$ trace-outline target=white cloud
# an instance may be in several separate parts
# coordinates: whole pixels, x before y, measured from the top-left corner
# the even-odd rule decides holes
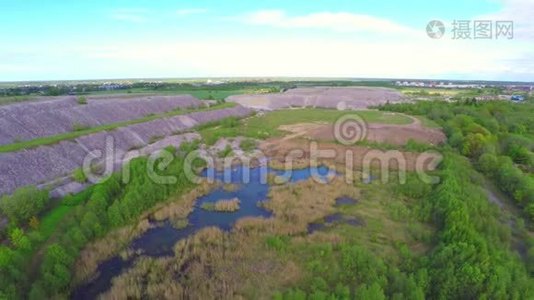
[[[360,40],[345,41],[337,39],[285,39],[277,38],[269,39],[251,38],[221,39],[207,41],[187,40],[176,42],[114,44],[104,48],[93,47],[70,49],[94,61],[93,65],[123,67],[125,72],[137,70],[140,77],[145,72],[165,76],[191,76],[191,72],[205,76],[241,76],[354,77],[402,77],[423,78],[428,77],[439,78],[446,74],[455,74],[472,78],[489,79],[508,78],[513,80],[515,75],[524,76],[523,69],[514,70],[509,61],[502,60],[502,54],[499,48],[492,49],[486,45],[475,45],[465,42],[450,40],[435,41],[430,39],[406,42],[402,44],[387,41],[370,43]]]
[[[320,12],[299,16],[289,16],[285,11],[279,10],[261,10],[237,17],[237,19],[248,24],[259,25],[264,25],[282,28],[319,29],[325,29],[342,32],[366,32],[386,34],[403,34],[415,36],[421,34],[421,30],[415,30],[409,27],[393,22],[389,20],[368,15],[345,12]]]
[[[202,14],[207,12],[207,9],[201,8],[191,8],[189,9],[180,9],[176,11],[176,14],[179,16],[185,16],[197,14]]]
[[[534,11],[534,1],[530,0],[500,0],[503,6],[503,9],[497,13],[480,16],[475,19],[481,19],[497,21],[514,21],[514,39],[534,41],[534,19],[532,15]]]

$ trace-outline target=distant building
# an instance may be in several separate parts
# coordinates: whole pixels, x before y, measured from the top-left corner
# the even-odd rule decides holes
[[[487,87],[485,86],[487,85],[479,84],[459,84],[451,82],[440,82],[430,81],[426,82],[418,81],[419,82],[414,81],[408,82],[410,81],[396,81],[396,85],[398,86],[411,87],[426,87],[433,88],[456,89],[471,89],[478,88],[478,89]]]
[[[475,97],[476,100],[481,101],[487,101],[499,99],[498,96],[490,95],[481,95],[483,96],[479,96]]]

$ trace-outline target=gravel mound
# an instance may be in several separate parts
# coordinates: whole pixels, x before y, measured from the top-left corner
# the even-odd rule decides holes
[[[112,158],[115,162],[121,161],[134,150],[139,149],[140,153],[144,155],[170,145],[179,145],[181,139],[171,139],[170,137],[191,128],[196,125],[218,120],[231,116],[244,117],[250,114],[252,110],[239,106],[231,108],[194,113],[170,117],[132,125],[107,132],[100,132],[80,137],[72,141],[63,141],[57,144],[8,153],[0,153],[0,195],[11,193],[17,188],[27,185],[37,185],[53,181],[64,176],[70,175],[76,169],[81,167],[84,159],[90,152],[95,150],[106,151],[106,139],[113,140],[114,154]]]
[[[66,97],[49,100],[8,105],[0,107],[0,145],[70,132],[78,126],[85,127],[90,127],[141,118],[151,114],[159,114],[180,108],[197,107],[201,106],[203,102],[189,95],[181,95],[177,96],[150,96],[130,98],[121,97],[107,98],[89,98],[86,104],[79,104],[75,96]]]

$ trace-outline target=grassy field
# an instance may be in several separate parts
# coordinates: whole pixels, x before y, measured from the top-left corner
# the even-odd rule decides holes
[[[158,90],[143,88],[133,88],[128,90],[102,91],[90,92],[89,95],[121,94],[129,94],[136,95],[134,94],[152,95],[178,95],[189,94],[199,99],[210,100],[223,100],[232,95],[265,93],[280,91],[277,89],[273,89],[257,87],[243,88],[230,88],[226,89],[214,87],[215,88],[205,87],[201,88],[173,89],[158,89]]]
[[[261,125],[276,128],[282,125],[310,122],[334,122],[342,116],[349,114],[356,114],[369,123],[379,123],[403,125],[412,123],[411,119],[401,114],[389,113],[385,113],[381,111],[368,110],[356,111],[344,111],[325,109],[295,109],[291,110],[281,110],[272,112],[265,115],[264,117],[254,118],[250,120],[250,126]]]
[[[176,116],[194,112],[214,110],[232,107],[236,105],[232,103],[222,103],[215,106],[195,109],[189,109],[177,110],[161,114],[150,115],[142,118],[128,121],[120,122],[93,127],[51,136],[39,138],[27,141],[23,141],[6,145],[0,145],[0,153],[19,151],[19,150],[33,148],[40,146],[58,143],[62,141],[75,139],[81,136],[103,131],[108,131],[135,124],[142,123],[162,118]]]

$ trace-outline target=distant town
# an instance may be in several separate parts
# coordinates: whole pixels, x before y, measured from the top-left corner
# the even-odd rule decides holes
[[[129,93],[143,91],[173,91],[204,88],[209,87],[220,89],[237,85],[243,86],[249,85],[281,86],[285,90],[304,85],[312,85],[358,86],[370,85],[378,87],[403,88],[416,88],[425,91],[439,89],[454,90],[452,89],[470,90],[495,89],[491,94],[484,93],[474,98],[478,100],[504,100],[523,101],[534,93],[534,83],[522,82],[461,81],[439,80],[409,80],[387,79],[314,79],[300,79],[291,81],[287,78],[218,78],[214,79],[200,78],[196,79],[145,79],[101,80],[42,82],[9,82],[0,83],[0,97],[25,96],[45,96],[78,95],[99,92],[120,92]]]

